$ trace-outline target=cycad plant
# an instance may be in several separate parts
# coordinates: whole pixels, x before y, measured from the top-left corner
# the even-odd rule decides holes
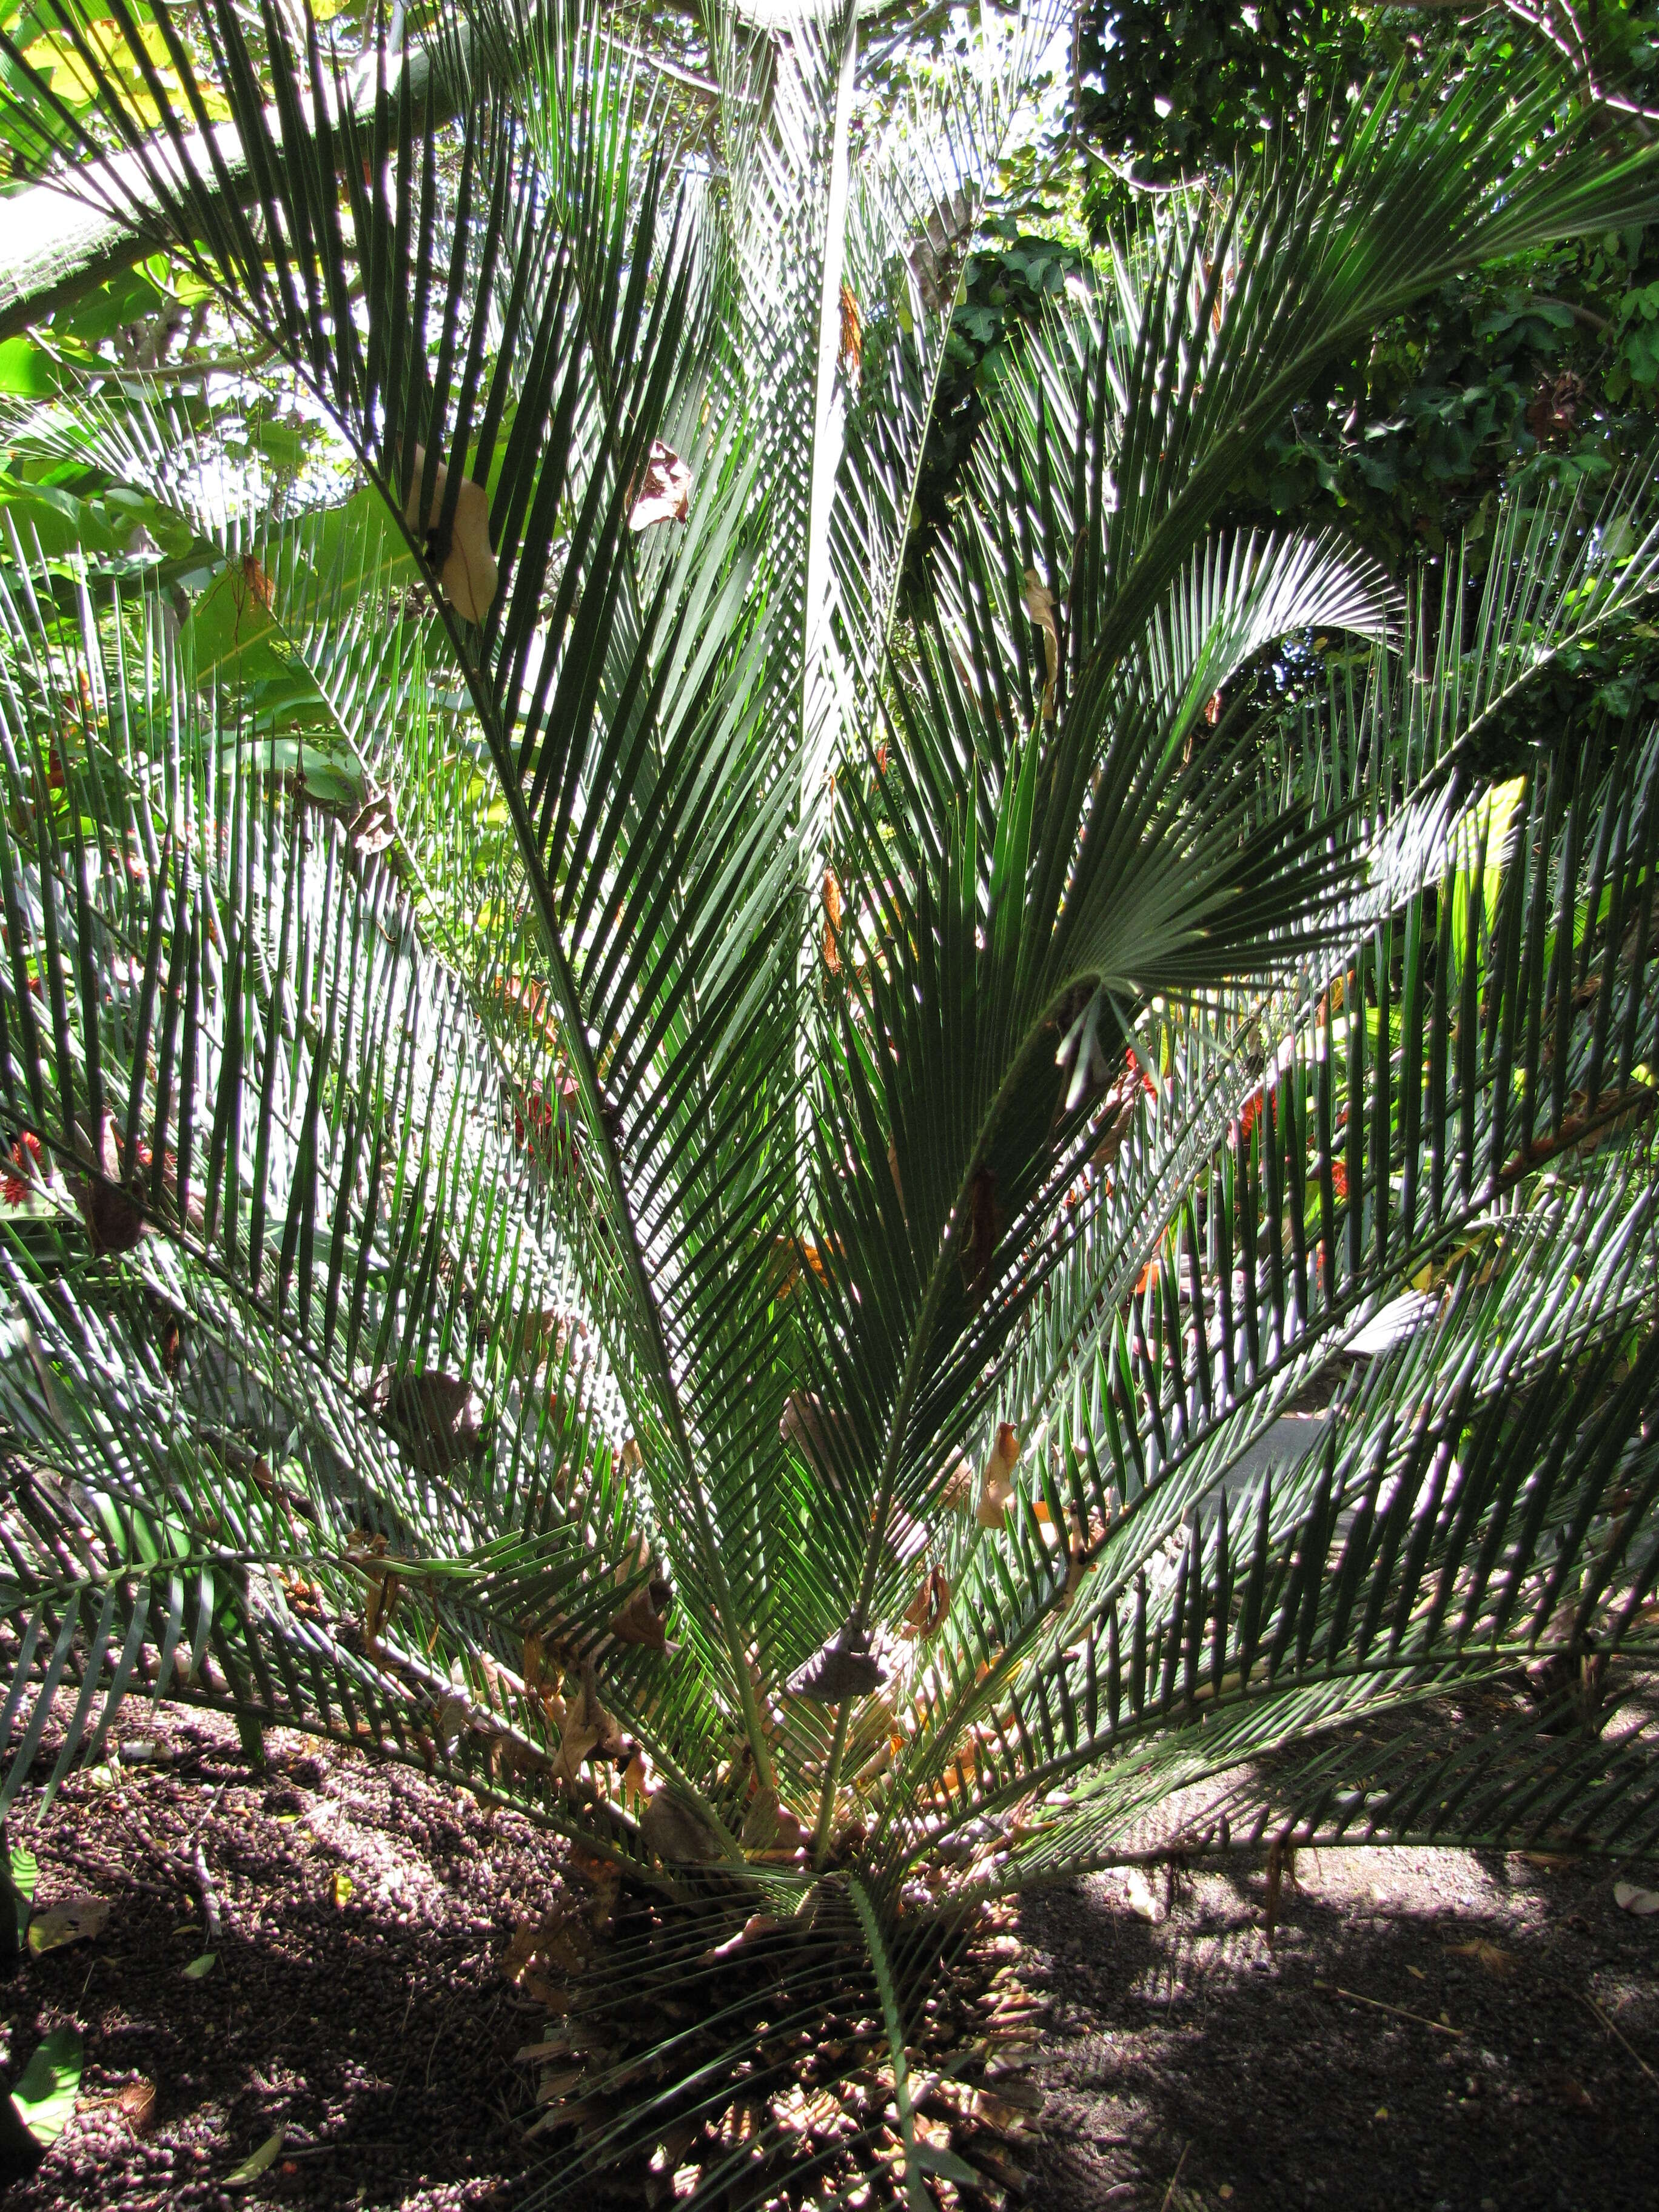
[[[1231,526],[1237,465],[1340,351],[1465,265],[1656,212],[1654,157],[1516,62],[1377,85],[1305,123],[1224,205],[1165,198],[1008,362],[948,530],[919,557],[910,511],[957,272],[1047,25],[994,18],[872,124],[855,9],[710,21],[711,91],[669,101],[572,0],[369,21],[361,49],[293,9],[42,0],[0,90],[19,163],[154,246],[223,334],[217,372],[160,379],[65,351],[12,415],[0,649],[0,1112],[4,1112],[5,1785],[14,1802],[58,1716],[50,1794],[141,1690],[299,1727],[422,1764],[562,1830],[595,1891],[515,1961],[552,2006],[545,2186],[760,2203],[849,2177],[923,2207],[994,2180],[950,2147],[951,2061],[914,2071],[976,1914],[1025,1881],[1273,1839],[1548,1841],[1639,1856],[1659,1834],[1650,1755],[1613,1723],[1620,1656],[1652,1649],[1659,1535],[1652,1145],[1659,740],[1629,662],[1659,567],[1651,483],[1522,483],[1475,554],[1402,591],[1337,544]],[[1530,1692],[1479,1745],[1353,1729],[1368,1714],[1529,1670]],[[277,502],[234,442],[251,378],[295,390],[313,459]],[[173,525],[113,550],[49,537],[80,470]]]

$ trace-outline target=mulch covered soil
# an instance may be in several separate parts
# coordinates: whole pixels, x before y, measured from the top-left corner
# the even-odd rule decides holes
[[[533,2076],[514,2059],[543,2017],[499,1970],[512,1933],[556,1900],[561,1846],[515,1815],[486,1811],[447,1786],[351,1752],[273,1732],[265,1775],[254,1774],[228,1723],[177,1711],[142,1726],[162,1759],[72,1778],[43,1823],[33,1790],[12,1814],[11,1838],[39,1856],[38,1906],[91,1895],[110,1906],[96,1936],[30,1959],[0,1991],[0,2064],[13,2081],[46,2033],[73,2022],[86,2041],[80,2108],[37,2173],[6,2196],[6,2212],[149,2212],[149,2208],[392,2207],[409,2212],[519,2204],[529,2195]],[[1043,2100],[1042,2136],[1013,2143],[1035,2212],[1221,2212],[1306,2205],[1447,2208],[1447,2212],[1649,2212],[1659,2192],[1659,1920],[1619,1910],[1606,1867],[1437,1851],[1302,1852],[1268,1944],[1261,1865],[1181,1878],[1166,1917],[1164,1878],[1101,1877],[1027,1900],[1018,1977],[1049,2006],[1024,2079]],[[206,1948],[197,1843],[222,1923],[213,1967],[198,1979],[184,1971]],[[283,2151],[254,2182],[227,2187],[237,2166],[282,2129]]]
[[[110,1914],[97,1936],[31,1959],[0,1992],[0,2062],[14,2081],[44,2033],[70,2021],[83,2032],[86,2061],[77,2116],[36,2174],[6,2195],[6,2211],[291,2207],[504,2208],[522,2194],[522,2130],[533,2088],[514,2055],[545,2017],[501,1978],[497,1963],[519,1920],[540,1916],[556,1888],[559,1846],[519,1815],[484,1810],[449,1787],[357,1753],[273,1730],[265,1775],[252,1772],[231,1727],[214,1716],[171,1713],[143,1731],[169,1759],[106,1780],[72,1777],[43,1823],[33,1820],[27,1792],[9,1832],[39,1857],[36,1909],[78,1893],[107,1899]],[[212,1969],[198,1979],[184,1971],[207,1947],[202,1897],[191,1865],[198,1841],[222,1924]],[[283,2153],[256,2183],[227,2191],[223,2180],[282,2128]],[[144,2115],[143,2082],[155,2085],[154,2112]]]

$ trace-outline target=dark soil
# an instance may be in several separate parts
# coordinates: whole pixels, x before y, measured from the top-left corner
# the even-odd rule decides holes
[[[1020,1919],[1030,1952],[1022,1978],[1054,2001],[1033,2081],[1048,2092],[1030,2200],[1054,2212],[1226,2207],[1228,2212],[1323,2205],[1404,2212],[1650,2212],[1659,2197],[1659,1923],[1618,1909],[1609,1870],[1589,1860],[1547,1863],[1450,1850],[1359,1849],[1300,1852],[1271,1947],[1265,1931],[1266,1869],[1202,1875],[1179,1884],[1172,1914],[1156,1926],[1141,1915],[1164,1904],[1161,1872],[1133,1909],[1122,1876],[1100,1876],[1026,1901]]]
[[[542,2014],[499,1971],[513,1930],[544,1913],[560,1887],[561,1846],[514,1815],[486,1811],[447,1786],[343,1749],[273,1733],[268,1774],[254,1774],[228,1723],[178,1711],[143,1726],[167,1761],[72,1778],[43,1822],[28,1791],[10,1830],[40,1857],[39,1905],[90,1893],[112,1906],[98,1936],[29,1960],[0,1990],[0,2064],[14,2080],[43,2034],[69,2021],[83,2032],[87,2060],[77,2115],[36,2174],[8,2194],[5,2212],[160,2212],[160,2208],[394,2207],[404,2212],[513,2205],[526,2194],[533,2081],[514,2054],[540,2033]],[[1164,1877],[1102,1876],[1027,1900],[1017,1975],[1051,2006],[1024,2076],[1045,2099],[1042,2138],[1011,2143],[1036,2212],[1259,2212],[1316,2204],[1468,2212],[1644,2212],[1659,2199],[1659,1921],[1618,1910],[1606,1867],[1437,1850],[1302,1852],[1269,1946],[1261,1865],[1182,1878],[1164,1919]],[[191,1838],[198,1838],[224,1925],[212,1972],[191,1980],[183,1969],[206,1948]],[[226,2187],[236,2167],[281,2128],[282,2153],[251,2186]],[[135,2118],[117,2100],[153,2082],[154,2115]]]
[[[512,2203],[523,2166],[521,2132],[532,2088],[514,2056],[545,2016],[502,1979],[496,1965],[518,1921],[540,1916],[557,1887],[558,1845],[516,1814],[488,1812],[448,1787],[349,1750],[272,1731],[266,1775],[252,1772],[231,1727],[212,1716],[172,1714],[143,1729],[173,1760],[124,1772],[112,1785],[74,1776],[43,1823],[14,1809],[10,1837],[38,1855],[37,1908],[78,1893],[105,1898],[112,1908],[97,1938],[33,1957],[0,1992],[0,2063],[14,2081],[44,2033],[68,2021],[82,2028],[87,2058],[77,2116],[36,2174],[6,2195],[6,2212],[71,2205],[95,2212],[150,2212],[150,2208],[397,2206],[415,2212]],[[206,1947],[200,1893],[189,1866],[191,1832],[198,1834],[223,1923],[213,1969],[198,1980],[183,1971]],[[226,2191],[223,2179],[281,2128],[282,2154],[255,2185]],[[116,2100],[140,2080],[155,2085],[154,2119],[137,2130]]]

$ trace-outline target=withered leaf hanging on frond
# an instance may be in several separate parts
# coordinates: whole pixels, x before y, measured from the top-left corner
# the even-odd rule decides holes
[[[983,1471],[976,1507],[976,1517],[982,1527],[1000,1526],[1013,1496],[1012,1475],[1021,1450],[1018,1433],[1009,1423],[1000,1423]]]
[[[1055,718],[1060,659],[1060,641],[1054,591],[1042,582],[1036,569],[1027,568],[1024,576],[1024,601],[1029,615],[1042,632],[1047,675],[1042,697],[1042,712],[1044,721],[1052,721]]]
[[[580,1691],[566,1709],[557,1753],[551,1768],[554,1778],[574,1787],[582,1779],[581,1769],[592,1757],[607,1760],[623,1771],[630,1766],[641,1747],[623,1732],[616,1718],[599,1699],[593,1666],[590,1662],[581,1668]]]
[[[398,833],[394,808],[390,793],[373,791],[351,821],[347,832],[354,851],[368,857],[388,851],[396,843]]]
[[[855,1616],[851,1616],[791,1677],[787,1686],[792,1694],[811,1698],[821,1703],[834,1704],[869,1693],[886,1680],[886,1672],[872,1651],[868,1630],[858,1625]]]
[[[641,1816],[641,1833],[650,1849],[665,1864],[706,1864],[726,1856],[718,1832],[690,1800],[671,1786],[664,1786],[650,1796]]]
[[[779,1423],[779,1437],[786,1445],[793,1445],[813,1469],[835,1490],[842,1487],[836,1463],[837,1454],[844,1457],[851,1449],[851,1431],[843,1416],[834,1408],[827,1407],[816,1392],[794,1392],[787,1397]]]
[[[840,946],[843,912],[843,902],[839,881],[833,870],[826,870],[823,878],[822,897],[825,918],[823,937],[823,947],[825,969],[832,975],[840,974],[842,965]]]
[[[981,1306],[990,1287],[993,1263],[1005,1222],[997,1204],[995,1173],[988,1167],[980,1167],[970,1181],[967,1199],[965,1227],[961,1246],[960,1264],[964,1291],[972,1307]]]
[[[133,1249],[146,1232],[146,1222],[123,1185],[120,1148],[112,1116],[106,1109],[102,1116],[98,1148],[97,1172],[70,1179],[96,1255],[116,1254]]]
[[[616,1580],[622,1584],[643,1571],[646,1576],[608,1622],[610,1633],[619,1642],[660,1650],[668,1650],[665,1624],[673,1598],[672,1584],[653,1564],[649,1544],[641,1537],[633,1561],[624,1561],[617,1570]]]
[[[477,1391],[463,1377],[439,1371],[398,1376],[385,1370],[372,1380],[366,1395],[368,1408],[428,1473],[444,1474],[471,1459],[482,1445],[484,1408]]]
[[[246,600],[269,613],[275,609],[275,587],[273,580],[263,567],[257,555],[250,550],[241,556],[240,574]]]
[[[838,365],[854,383],[860,379],[864,338],[864,325],[861,312],[850,284],[843,278],[839,290],[840,337],[838,352]]]
[[[483,488],[468,477],[461,482],[447,535],[442,528],[448,470],[441,462],[437,465],[430,502],[423,525],[418,520],[420,495],[426,466],[426,449],[417,443],[414,450],[413,476],[404,516],[410,531],[423,540],[428,560],[437,568],[443,592],[459,616],[469,623],[482,624],[495,596],[499,580],[498,562],[489,538],[489,502]]]
[[[636,532],[659,522],[670,521],[684,522],[689,517],[691,479],[690,466],[659,439],[653,440],[642,477],[634,492],[629,512],[629,527]]]
[[[904,1617],[906,1632],[926,1638],[936,1631],[949,1608],[951,1595],[950,1579],[942,1565],[934,1565],[927,1571]]]

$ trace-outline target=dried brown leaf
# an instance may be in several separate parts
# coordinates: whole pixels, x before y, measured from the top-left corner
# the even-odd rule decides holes
[[[791,1676],[787,1686],[792,1694],[806,1697],[826,1705],[867,1694],[886,1679],[884,1670],[871,1651],[867,1631],[859,1627],[852,1616]]]
[[[949,1578],[942,1566],[934,1565],[927,1571],[904,1617],[905,1629],[908,1634],[924,1638],[934,1633],[948,1612],[951,1595]]]
[[[371,1381],[365,1396],[368,1408],[428,1474],[444,1474],[474,1457],[483,1442],[483,1406],[476,1390],[462,1377],[440,1371],[398,1375],[384,1370]]]
[[[630,508],[629,526],[635,532],[661,521],[685,521],[689,514],[691,477],[689,466],[660,440],[653,440],[644,473],[636,489]]]
[[[977,1521],[983,1526],[995,1527],[1000,1524],[1013,1495],[1012,1474],[1020,1455],[1018,1435],[1010,1423],[1000,1423],[982,1474],[975,1510]]]
[[[1042,631],[1047,674],[1042,701],[1042,718],[1048,721],[1055,719],[1055,695],[1059,669],[1060,643],[1054,592],[1041,580],[1036,568],[1027,568],[1024,574],[1024,599],[1028,613]]]
[[[665,1865],[711,1863],[725,1856],[719,1833],[698,1808],[672,1786],[659,1788],[648,1801],[640,1820],[641,1834],[649,1848]]]
[[[113,2100],[114,2105],[135,2135],[142,2136],[149,2132],[155,2122],[156,2109],[156,2088],[153,2081],[142,2077],[123,2086]]]
[[[1447,1947],[1454,1954],[1474,1960],[1490,1972],[1501,1977],[1508,1976],[1514,1971],[1516,1961],[1513,1955],[1487,1939],[1477,1937]]]
[[[960,1266],[964,1291],[971,1307],[978,1309],[989,1290],[994,1258],[1005,1224],[997,1203],[995,1175],[988,1168],[980,1168],[974,1176],[968,1192],[966,1231],[961,1244]]]
[[[30,1952],[37,1955],[79,1942],[94,1939],[101,1932],[112,1909],[107,1900],[90,1896],[73,1896],[35,1912],[28,1923],[27,1942]]]
[[[795,1391],[786,1398],[778,1425],[781,1441],[796,1447],[804,1459],[834,1490],[841,1487],[836,1461],[850,1457],[852,1448],[850,1431],[842,1414],[825,1406],[816,1393]]]
[[[412,532],[423,538],[426,559],[438,569],[441,587],[458,614],[467,623],[481,623],[495,598],[499,582],[498,563],[490,543],[489,498],[483,489],[469,477],[462,480],[446,543],[443,538],[442,522],[447,478],[447,465],[439,463],[423,531],[417,525],[420,494],[426,463],[425,448],[416,445],[413,474],[404,519]]]
[[[700,1955],[699,1964],[709,1964],[726,1960],[741,1952],[744,1948],[756,1944],[765,1936],[776,1932],[780,1923],[771,1914],[757,1912],[750,1915],[739,1929],[722,1942],[711,1947]]]

